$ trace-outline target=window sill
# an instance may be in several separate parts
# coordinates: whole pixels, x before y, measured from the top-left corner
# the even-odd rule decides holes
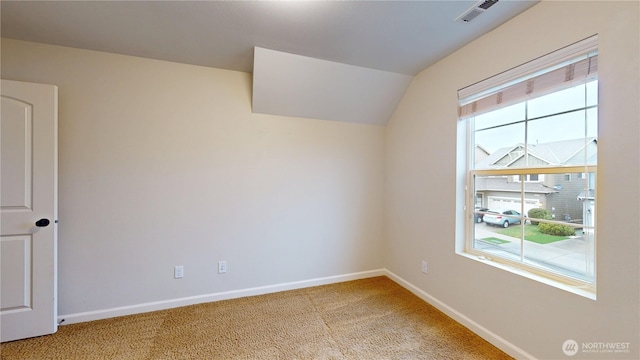
[[[543,284],[557,288],[595,301],[596,299],[596,293],[592,287],[584,285],[573,284],[550,278],[524,268],[508,264],[497,259],[489,258],[479,254],[474,254],[466,252],[457,252],[457,254],[471,260],[477,261],[514,274],[539,282]]]

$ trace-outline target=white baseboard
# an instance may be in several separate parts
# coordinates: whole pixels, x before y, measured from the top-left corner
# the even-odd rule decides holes
[[[204,303],[265,294],[342,282],[380,276],[386,276],[449,316],[506,353],[517,359],[535,359],[533,356],[472,320],[461,313],[385,268],[369,271],[298,281],[230,291],[139,304],[128,306],[58,316],[58,322],[63,325],[85,322],[154,311]]]
[[[387,271],[382,269],[368,271],[313,279],[264,286],[209,294],[145,303],[128,306],[71,314],[58,315],[58,324],[65,325],[104,319],[115,317],[148,312],[204,303],[265,294],[316,286],[374,277],[387,275]]]
[[[463,314],[457,311],[441,301],[422,290],[390,271],[385,270],[385,275],[397,283],[425,301],[466,327],[490,343],[514,358],[519,359],[536,359],[532,355],[477,323]]]

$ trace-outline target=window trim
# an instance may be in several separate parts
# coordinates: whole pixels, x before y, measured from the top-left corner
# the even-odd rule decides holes
[[[540,174],[597,173],[597,165],[562,166],[494,169],[473,169],[474,155],[468,144],[473,144],[473,115],[464,117],[459,112],[458,147],[461,151],[458,160],[458,171],[461,180],[456,202],[463,205],[464,222],[457,228],[456,253],[467,258],[475,260],[593,300],[596,300],[597,266],[597,247],[593,247],[594,282],[589,282],[519,261],[515,261],[505,257],[494,257],[473,247],[474,239],[474,212],[476,201],[474,180],[476,175],[526,175],[534,173]],[[487,94],[500,85],[528,76],[531,78],[545,69],[555,69],[566,64],[569,60],[578,58],[582,55],[597,53],[597,35],[588,38],[509,70],[459,90],[458,95],[461,104],[467,104],[481,97],[473,96],[482,93]],[[524,182],[522,182],[520,195],[522,204],[524,204]],[[587,228],[595,229],[595,224]],[[551,223],[564,223],[553,221],[547,221]],[[562,90],[557,88],[553,92]],[[581,223],[579,227],[586,227]]]

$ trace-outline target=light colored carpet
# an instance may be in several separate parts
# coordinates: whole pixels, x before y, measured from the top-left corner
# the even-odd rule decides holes
[[[507,355],[385,276],[367,279],[251,297],[203,304],[84,323],[61,326],[56,334],[0,344],[0,359],[262,359],[511,359]]]

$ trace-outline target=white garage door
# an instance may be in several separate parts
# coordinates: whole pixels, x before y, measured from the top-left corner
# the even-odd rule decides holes
[[[521,206],[521,199],[519,198],[500,197],[488,196],[488,208],[493,209],[508,209],[515,210],[520,212]],[[536,199],[525,199],[524,214],[526,214],[530,209],[535,208],[541,207],[540,201]]]

